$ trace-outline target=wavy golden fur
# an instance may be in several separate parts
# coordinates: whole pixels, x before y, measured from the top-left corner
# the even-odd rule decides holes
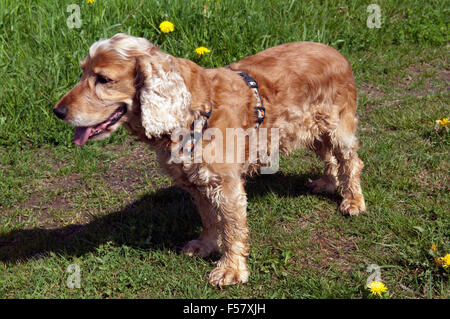
[[[81,64],[83,74],[79,83],[56,104],[54,111],[57,116],[77,127],[75,141],[81,146],[88,138],[93,140],[107,137],[123,124],[129,132],[148,144],[156,151],[161,166],[171,175],[175,184],[181,186],[192,194],[203,224],[203,231],[198,238],[187,243],[183,251],[189,255],[206,256],[221,249],[223,255],[209,277],[211,283],[218,286],[247,282],[249,277],[247,258],[249,254],[249,234],[246,217],[247,198],[244,188],[244,176],[259,167],[250,163],[204,161],[200,163],[185,162],[175,163],[171,157],[171,134],[178,128],[189,130],[193,121],[199,117],[210,103],[214,107],[207,125],[226,134],[226,128],[254,129],[255,121],[254,108],[256,98],[245,82],[234,70],[245,71],[258,82],[266,116],[261,128],[279,128],[279,150],[284,154],[300,147],[310,147],[325,163],[325,172],[322,177],[308,185],[313,192],[334,192],[339,186],[343,199],[339,209],[346,215],[357,215],[366,209],[360,185],[360,175],[363,165],[357,154],[356,125],[356,90],[351,68],[347,60],[334,49],[322,44],[308,42],[290,43],[271,48],[232,64],[227,68],[205,69],[186,59],[176,58],[165,53],[144,39],[118,33],[110,39],[97,42],[92,45],[86,58]],[[217,139],[203,140],[203,148],[216,143]]]

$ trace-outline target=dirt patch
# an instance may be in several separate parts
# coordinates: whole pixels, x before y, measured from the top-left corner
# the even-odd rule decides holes
[[[78,174],[68,175],[70,176],[47,179],[40,180],[38,185],[32,187],[31,193],[26,201],[17,205],[14,209],[7,210],[5,214],[13,214],[16,210],[27,211],[33,216],[34,220],[38,220],[39,227],[48,229],[56,227],[67,222],[63,216],[61,216],[61,212],[65,212],[73,210],[70,195],[75,189],[80,188],[81,179]],[[83,223],[87,223],[90,219],[87,213],[80,212],[76,212],[70,216],[70,222]],[[16,218],[23,218],[22,214]],[[36,226],[31,223],[31,227]]]
[[[427,62],[422,62],[413,64],[409,66],[402,72],[398,72],[400,75],[394,77],[392,81],[393,87],[398,93],[395,99],[382,104],[385,105],[390,105],[395,103],[398,99],[405,95],[412,95],[421,98],[429,94],[433,94],[447,92],[450,90],[450,69],[447,62],[447,58],[443,58]],[[358,87],[358,93],[369,96],[372,99],[381,99],[385,97],[387,93],[380,88],[370,83],[360,83]],[[442,67],[438,65],[444,65]]]
[[[348,272],[354,268],[355,260],[352,254],[357,248],[355,242],[356,239],[351,237],[346,237],[334,234],[334,235],[324,231],[319,231],[313,235],[312,241],[316,243],[321,257],[319,261],[320,268],[327,269],[330,265],[337,266],[341,271]]]
[[[48,163],[59,163],[59,166],[53,167],[48,173],[49,177],[40,179],[36,185],[30,186],[30,195],[25,202],[18,204],[15,208],[7,210],[5,214],[13,214],[18,210],[25,210],[30,212],[34,219],[38,221],[39,227],[49,229],[69,223],[85,224],[91,221],[94,216],[100,214],[104,210],[111,209],[107,207],[91,209],[89,204],[86,209],[79,209],[80,206],[84,207],[83,203],[79,204],[85,197],[87,202],[92,198],[98,198],[97,191],[107,192],[107,196],[119,196],[122,206],[126,205],[137,199],[141,191],[147,187],[153,187],[150,177],[160,175],[156,157],[146,145],[127,142],[119,145],[108,145],[104,148],[105,152],[112,153],[114,159],[99,165],[99,172],[90,177],[85,178],[79,173],[75,173],[64,176],[57,176],[58,170],[63,168],[63,164],[56,160],[54,153],[45,150],[41,153],[37,152],[36,156],[37,160],[44,157]],[[94,186],[96,179],[100,185],[99,189]]]
[[[296,239],[297,247],[294,252],[292,261],[301,269],[316,269],[325,271],[329,269],[331,265],[337,268],[340,272],[347,273],[357,269],[359,264],[357,255],[356,257],[358,237],[345,233],[345,231],[334,228],[323,228],[333,217],[332,215],[340,213],[325,206],[321,209],[317,209],[311,214],[302,214],[290,222],[285,222],[279,224],[283,232],[290,233],[296,230],[301,230],[301,235]],[[329,198],[324,198],[334,202],[335,197]]]
[[[449,91],[450,87],[450,70],[447,63],[447,57],[442,61],[445,67],[441,68],[435,65],[441,61],[423,62],[410,65],[405,71],[406,75],[402,78],[397,80],[398,81],[397,88],[401,89],[403,94],[407,94],[414,95],[420,98],[428,94]],[[418,83],[423,80],[423,83]]]
[[[353,255],[357,250],[356,243],[358,239],[354,236],[342,234],[334,230],[326,229],[328,230],[317,229],[313,224],[311,228],[303,225],[303,229],[307,228],[311,229],[308,239],[309,243],[306,246],[305,243],[299,243],[300,250],[295,253],[294,261],[300,268],[309,269],[316,269],[325,271],[329,269],[330,265],[337,268],[340,272],[347,273],[355,269],[356,265],[358,265],[357,258]],[[307,225],[311,222],[307,221]]]
[[[358,95],[362,93],[362,94],[367,95],[371,98],[374,99],[378,99],[383,98],[386,94],[385,92],[380,89],[369,83],[362,83],[361,85],[360,83]]]
[[[447,89],[450,87],[450,70],[447,66],[447,68],[438,72],[437,76],[440,78],[444,79],[447,83],[448,84]]]
[[[114,161],[110,163],[106,172],[101,175],[102,179],[110,186],[113,191],[118,192],[124,191],[128,193],[132,193],[141,188],[143,184],[148,183],[145,176],[152,176],[160,174],[158,165],[156,161],[156,155],[145,145],[139,144],[132,148],[121,145],[108,151],[117,152],[122,155]]]

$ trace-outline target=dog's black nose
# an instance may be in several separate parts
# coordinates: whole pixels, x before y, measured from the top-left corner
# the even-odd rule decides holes
[[[64,119],[66,117],[68,110],[67,106],[61,105],[53,109],[53,111],[56,116],[61,119]]]

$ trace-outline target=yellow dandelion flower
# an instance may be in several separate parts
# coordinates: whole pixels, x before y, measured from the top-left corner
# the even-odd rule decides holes
[[[450,122],[448,118],[444,118],[441,120],[437,120],[436,122],[440,124],[442,126],[448,126],[446,125],[450,123]]]
[[[212,51],[207,48],[203,46],[200,47],[196,48],[195,51],[198,55],[203,55],[203,54],[211,52]]]
[[[160,30],[165,33],[173,32],[174,30],[174,24],[168,21],[163,21],[159,26]]]
[[[437,248],[437,245],[436,244],[432,244],[431,249],[431,250],[435,252]]]
[[[369,288],[373,296],[374,295],[379,295],[381,298],[381,294],[388,291],[387,287],[382,282],[378,281],[372,281],[367,287]]]
[[[96,1],[94,0],[87,0],[87,3],[90,4],[94,3]]]
[[[445,268],[449,268],[450,266],[450,254],[446,254],[445,256],[440,258],[442,263],[442,267]]]

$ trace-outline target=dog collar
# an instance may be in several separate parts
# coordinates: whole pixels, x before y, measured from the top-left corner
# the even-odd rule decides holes
[[[202,132],[207,126],[207,122],[211,115],[212,111],[212,105],[211,103],[207,105],[206,110],[200,113],[201,114],[200,118],[196,120],[192,123],[191,128],[190,134],[182,146],[179,151],[180,155],[186,152],[185,154],[192,154],[195,146],[202,137]]]
[[[258,87],[258,84],[255,79],[251,77],[248,73],[240,71],[234,71],[231,67],[227,67],[232,71],[238,72],[236,73],[241,76],[246,83],[253,92],[256,98],[257,102],[254,108],[255,110],[256,122],[255,127],[256,129],[260,127],[260,126],[264,120],[265,116],[265,110]]]

